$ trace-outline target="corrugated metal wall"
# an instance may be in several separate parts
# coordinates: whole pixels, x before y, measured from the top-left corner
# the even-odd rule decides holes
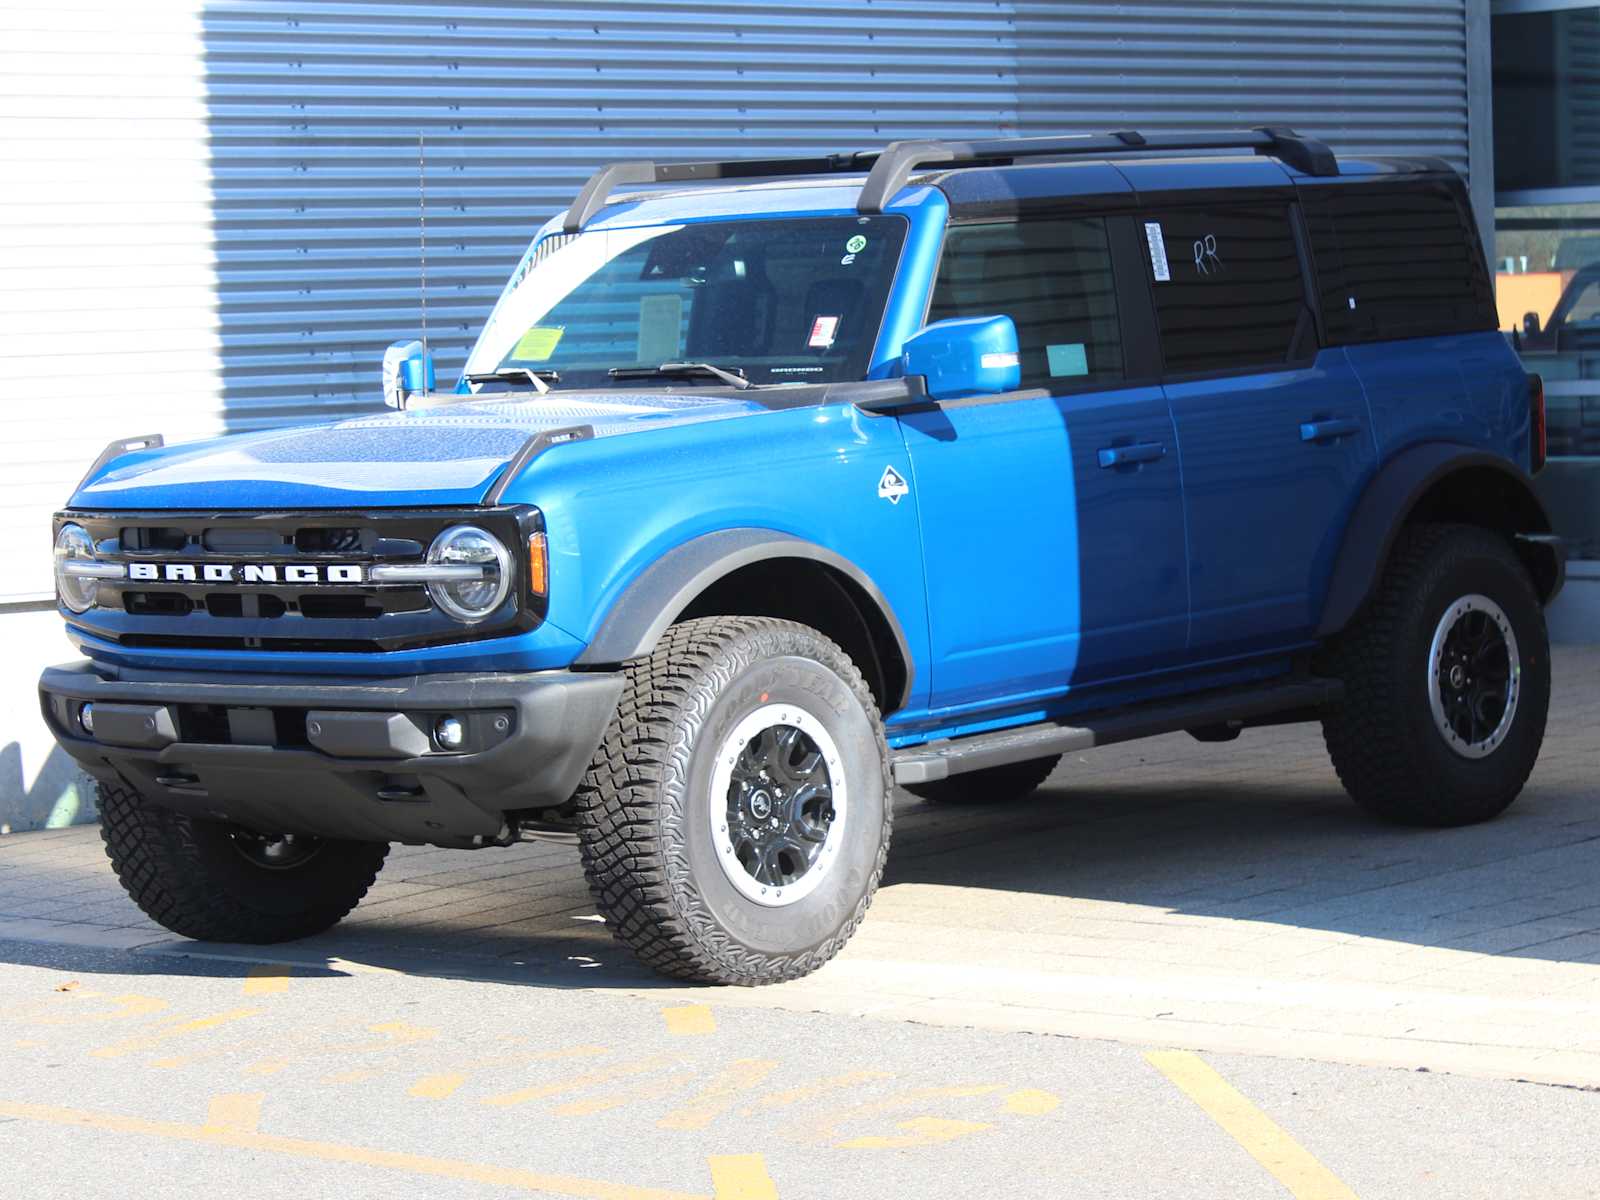
[[[681,158],[860,148],[905,136],[971,136],[1117,127],[1160,129],[1281,121],[1324,135],[1344,150],[1439,153],[1466,165],[1465,0],[1108,3],[1085,0],[648,0],[571,3],[236,0],[206,4],[124,5],[112,0],[16,0],[0,12],[0,150],[19,183],[0,194],[0,307],[8,326],[0,386],[0,542],[0,601],[47,592],[41,525],[98,445],[112,436],[160,430],[170,436],[318,419],[377,405],[377,362],[388,341],[418,332],[418,134],[426,136],[429,336],[446,379],[459,368],[471,337],[535,226],[565,204],[597,163],[621,157]]]
[[[1372,153],[1441,155],[1466,171],[1468,152],[1467,40],[1464,0],[1144,0],[1138,3],[1055,3],[1050,0],[1021,0],[1016,7],[1022,133],[1044,133],[1067,127],[1203,128],[1224,125],[1284,124],[1321,136],[1337,149]]]

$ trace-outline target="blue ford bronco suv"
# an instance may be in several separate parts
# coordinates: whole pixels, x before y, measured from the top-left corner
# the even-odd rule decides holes
[[[1338,158],[1313,139],[1264,131],[895,143],[878,152],[804,160],[606,166],[535,239],[492,312],[453,392],[433,392],[425,350],[398,342],[385,365],[390,414],[169,447],[150,437],[109,447],[54,522],[59,608],[85,661],[44,672],[42,705],[59,743],[97,779],[105,842],[121,882],[152,918],[189,937],[264,944],[324,931],[361,900],[393,842],[488,848],[539,836],[576,839],[599,912],[644,963],[678,978],[752,985],[800,976],[830,959],[863,918],[885,865],[896,784],[929,801],[995,803],[1033,791],[1065,752],[1176,730],[1220,742],[1253,725],[1320,720],[1336,772],[1358,805],[1389,821],[1446,827],[1495,817],[1521,790],[1541,747],[1551,679],[1543,608],[1563,583],[1563,551],[1529,482],[1543,461],[1543,393],[1497,330],[1490,280],[1461,179],[1438,160]]]

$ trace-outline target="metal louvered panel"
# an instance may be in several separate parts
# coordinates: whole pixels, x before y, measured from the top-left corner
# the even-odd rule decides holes
[[[1069,128],[1191,129],[1282,124],[1319,137],[1341,152],[1442,156],[1465,172],[1468,158],[1468,117],[1466,0],[1238,0],[1143,0],[1137,3],[1059,3],[1052,0],[1019,0],[1016,11],[1022,130],[1034,134]]]
[[[455,377],[473,335],[537,224],[569,202],[590,171],[611,158],[721,157],[872,146],[896,134],[985,135],[1015,128],[1012,21],[995,3],[843,0],[579,4],[251,3],[211,6],[205,16],[227,419],[233,429],[367,408],[377,399],[375,365],[387,341],[419,332],[419,133],[426,137],[427,328],[442,380]]]

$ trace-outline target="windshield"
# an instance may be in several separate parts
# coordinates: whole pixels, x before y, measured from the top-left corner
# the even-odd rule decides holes
[[[907,226],[897,215],[829,218],[719,220],[692,224],[596,231],[548,237],[523,262],[493,312],[466,366],[468,376],[529,369],[562,387],[639,386],[639,375],[619,380],[608,373],[617,368],[655,368],[668,363],[708,363],[759,384],[828,382],[864,378]],[[672,374],[673,384],[719,384],[714,374]]]

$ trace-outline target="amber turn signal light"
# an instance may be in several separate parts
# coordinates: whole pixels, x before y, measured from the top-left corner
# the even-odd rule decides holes
[[[547,536],[544,531],[537,531],[529,535],[528,544],[529,589],[534,596],[543,598],[548,596],[549,571],[548,562]]]

